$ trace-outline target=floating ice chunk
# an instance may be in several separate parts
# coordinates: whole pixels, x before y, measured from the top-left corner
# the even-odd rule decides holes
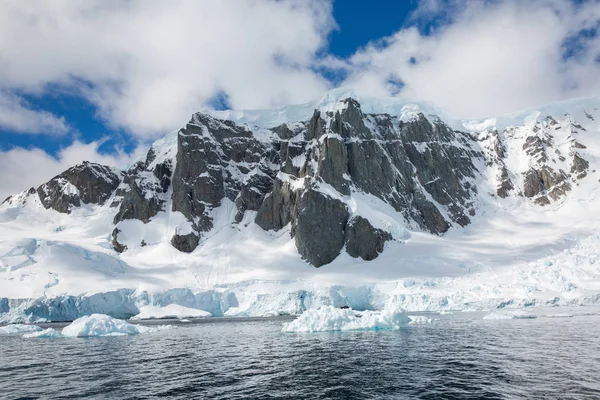
[[[431,324],[433,321],[433,319],[425,316],[409,316],[410,321],[409,323],[410,325],[425,324]]]
[[[307,310],[295,320],[284,325],[282,332],[311,332],[334,331],[371,330],[397,330],[404,326],[408,326],[410,319],[403,311],[399,310],[369,311],[358,312],[351,309],[339,309],[331,306],[327,306],[314,310]]]
[[[24,333],[37,332],[43,330],[38,326],[34,325],[18,324],[9,325],[0,327],[0,335],[6,335]]]
[[[24,334],[22,338],[59,338],[64,336],[59,332],[52,328],[47,328],[47,329],[39,331]]]
[[[495,312],[485,315],[482,319],[491,320],[496,320],[519,319],[534,319],[538,316],[525,312],[521,311],[515,311],[513,312],[508,312],[504,313],[500,312]]]
[[[187,318],[201,318],[210,317],[213,315],[206,311],[198,309],[186,307],[175,304],[170,304],[163,307],[151,305],[140,307],[140,313],[130,319],[132,320],[149,319],[178,318],[178,319]]]
[[[571,318],[575,316],[571,314],[563,314],[557,313],[559,314],[548,314],[544,315],[544,317],[549,318]]]
[[[512,316],[508,314],[498,313],[491,313],[484,316],[483,319],[488,320],[501,320],[512,319]]]
[[[166,329],[171,329],[171,326],[145,327],[131,324],[123,320],[116,319],[104,314],[92,314],[92,315],[79,318],[66,327],[62,331],[62,335],[68,337],[110,336],[114,336],[133,335],[141,333],[150,333]]]
[[[107,315],[101,314],[92,314],[92,315],[79,318],[61,330],[63,335],[69,337],[105,336],[132,335],[140,333],[138,327],[125,321],[113,318]]]

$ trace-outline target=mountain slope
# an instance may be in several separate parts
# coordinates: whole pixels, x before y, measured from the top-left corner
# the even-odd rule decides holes
[[[328,93],[320,102],[266,111],[227,112],[205,111],[194,115],[187,125],[153,144],[146,157],[124,171],[89,163],[76,166],[43,185],[7,199],[0,208],[0,299],[0,312],[54,319],[98,309],[135,315],[138,305],[174,303],[204,309],[214,315],[261,314],[276,312],[299,312],[316,304],[349,303],[355,307],[382,307],[389,301],[411,308],[437,308],[498,305],[511,299],[517,305],[534,295],[534,304],[545,304],[561,294],[570,301],[593,298],[599,271],[590,262],[584,269],[566,265],[547,269],[546,282],[570,281],[572,286],[551,283],[529,292],[527,278],[506,290],[506,282],[534,267],[527,264],[573,246],[597,228],[600,101],[596,98],[574,100],[498,118],[458,121],[431,106],[394,99],[359,99],[351,92],[339,90]],[[66,311],[49,316],[51,301],[60,301]],[[486,278],[486,286],[472,283]],[[536,267],[540,277],[545,269]]]

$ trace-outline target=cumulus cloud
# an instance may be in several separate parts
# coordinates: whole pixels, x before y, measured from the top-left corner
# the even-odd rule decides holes
[[[487,116],[510,112],[562,99],[598,94],[600,87],[600,65],[597,61],[600,50],[600,37],[581,34],[600,25],[600,2],[593,0],[580,4],[562,0],[536,0],[524,2],[515,0],[493,1],[458,1],[446,2],[427,0],[418,8],[414,19],[433,18],[440,13],[444,15],[443,23],[429,35],[424,35],[415,27],[402,29],[390,37],[372,43],[346,60],[347,78],[343,85],[355,87],[358,93],[377,96],[398,94],[403,97],[430,101],[458,116]]]
[[[36,187],[69,168],[83,161],[89,161],[123,168],[130,164],[132,159],[144,153],[144,148],[139,147],[130,154],[118,150],[113,154],[102,154],[97,150],[103,141],[97,141],[86,143],[75,141],[70,145],[61,150],[56,157],[52,157],[43,150],[38,148],[27,149],[18,147],[7,151],[0,151],[0,158],[3,162],[3,169],[0,175],[0,203],[8,196],[18,193],[31,187]]]
[[[101,0],[36,2],[25,0],[0,0],[0,89],[42,94],[49,84],[64,86],[85,97],[98,107],[98,116],[114,127],[123,127],[139,137],[154,137],[183,124],[193,112],[208,104],[216,94],[223,92],[227,94],[230,105],[236,108],[257,108],[308,101],[320,96],[328,87],[328,82],[311,69],[317,53],[325,46],[328,33],[336,27],[331,12],[331,2],[322,0],[283,0],[197,1],[179,0],[169,1],[139,0],[121,1]]]
[[[20,97],[6,92],[0,91],[0,130],[4,129],[19,133],[61,135],[69,132],[70,128],[63,117],[59,117],[53,114],[43,110],[37,110],[31,109],[25,101]]]
[[[60,134],[69,132],[69,123],[59,116],[30,107],[20,94],[41,96],[56,87],[85,98],[96,106],[97,116],[111,128],[123,128],[141,140],[150,140],[183,125],[192,113],[211,103],[217,96],[233,108],[264,108],[319,99],[332,84],[316,71],[340,71],[345,78],[341,85],[354,87],[359,95],[398,96],[433,102],[457,116],[491,116],[566,98],[598,94],[600,87],[600,36],[594,33],[600,26],[600,1],[536,0],[421,0],[408,25],[399,28],[395,34],[374,41],[345,60],[326,52],[328,34],[337,27],[332,15],[332,2],[323,0],[279,0],[199,1],[115,0],[54,1],[0,0],[0,127],[17,132]],[[0,178],[0,197],[36,186],[79,161],[88,160],[119,166],[129,161],[127,154],[103,155],[98,152],[99,142],[85,143],[76,141],[54,158],[39,149],[14,149],[0,153],[5,167]]]
[[[421,0],[410,21],[414,26],[402,27],[392,36],[376,40],[346,60],[326,53],[328,35],[336,26],[332,13],[332,2],[321,0],[160,1],[154,0],[107,1],[101,0],[36,2],[25,0],[0,0],[0,90],[42,95],[50,84],[82,95],[97,106],[97,116],[114,128],[124,128],[138,137],[153,138],[182,125],[192,113],[211,103],[222,92],[232,108],[264,108],[318,99],[332,84],[315,71],[319,69],[343,71],[346,78],[342,85],[355,87],[358,93],[370,95],[395,95],[431,101],[453,113],[464,116],[493,115],[565,98],[595,94],[600,87],[597,58],[600,51],[600,38],[580,36],[581,30],[597,28],[600,15],[600,1],[528,0]],[[577,54],[565,54],[566,48],[578,48]]]

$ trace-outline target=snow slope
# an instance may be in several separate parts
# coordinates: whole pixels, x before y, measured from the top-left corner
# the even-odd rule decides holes
[[[477,120],[457,120],[428,104],[395,99],[359,99],[364,113],[388,113],[408,120],[421,111],[431,119],[439,117],[453,127],[479,137],[484,153],[495,131],[507,145],[505,163],[519,189],[523,186],[521,174],[531,167],[529,158],[523,156],[523,144],[534,128],[551,114],[564,129],[574,120],[582,126],[575,139],[587,147],[581,151],[590,164],[586,177],[573,183],[566,197],[542,207],[520,196],[494,197],[496,168],[481,164],[476,216],[467,228],[454,227],[442,237],[412,230],[388,204],[371,195],[356,192],[341,198],[354,213],[357,209],[376,227],[385,227],[397,240],[386,243],[386,250],[373,262],[353,258],[344,252],[330,264],[318,270],[301,260],[289,234],[290,226],[278,232],[266,232],[253,223],[253,212],[247,212],[241,224],[232,224],[237,208],[227,199],[213,212],[214,226],[191,255],[176,251],[168,242],[175,231],[185,231],[187,222],[179,212],[162,211],[140,230],[141,221],[124,221],[122,239],[131,249],[120,255],[111,248],[109,235],[115,210],[109,206],[83,206],[66,215],[45,208],[31,196],[23,206],[25,191],[0,207],[0,321],[71,320],[97,312],[128,319],[149,307],[182,306],[220,316],[246,316],[296,314],[323,306],[349,306],[357,310],[405,309],[411,311],[459,310],[556,305],[588,305],[600,303],[600,215],[597,211],[600,205],[600,99],[596,97],[558,103],[506,116]],[[336,110],[342,98],[357,96],[345,90],[331,91],[319,102],[267,111],[209,111],[216,116],[263,127],[308,120],[315,109]],[[175,151],[174,132],[155,144],[157,162]],[[570,130],[551,129],[557,148],[569,154]],[[556,159],[556,168],[568,168]],[[133,246],[143,240],[146,246]]]

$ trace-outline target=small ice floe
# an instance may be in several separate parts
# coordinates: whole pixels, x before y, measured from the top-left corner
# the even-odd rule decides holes
[[[212,317],[211,313],[203,310],[187,307],[175,304],[170,304],[163,307],[151,305],[139,307],[140,313],[130,319],[132,320],[153,319],[160,319],[175,318],[179,319],[192,318],[203,318]]]
[[[355,311],[351,309],[341,309],[330,306],[326,306],[319,309],[307,310],[296,319],[284,325],[282,331],[285,332],[314,332],[337,331],[370,330],[396,330],[408,326],[411,320],[404,311],[400,310],[368,311]]]
[[[52,328],[46,328],[48,329],[33,332],[24,334],[22,338],[59,338],[64,337],[60,332]]]
[[[107,315],[101,314],[93,314],[91,315],[82,317],[74,321],[63,329],[61,333],[66,337],[80,337],[103,336],[114,336],[135,335],[141,333],[149,333],[172,328],[172,326],[164,326],[148,327],[132,324],[120,319],[113,318]]]
[[[411,325],[430,324],[433,322],[433,319],[425,316],[409,316],[410,321],[409,324]]]
[[[558,313],[556,314],[547,314],[543,315],[543,317],[548,318],[571,318],[575,316],[571,314],[562,314]]]
[[[36,332],[42,330],[41,328],[35,325],[19,324],[11,324],[13,325],[1,326],[0,329],[0,335],[6,335],[26,333]]]
[[[522,311],[513,311],[511,312],[495,312],[485,315],[482,319],[491,320],[500,320],[521,319],[534,319],[538,316]]]

